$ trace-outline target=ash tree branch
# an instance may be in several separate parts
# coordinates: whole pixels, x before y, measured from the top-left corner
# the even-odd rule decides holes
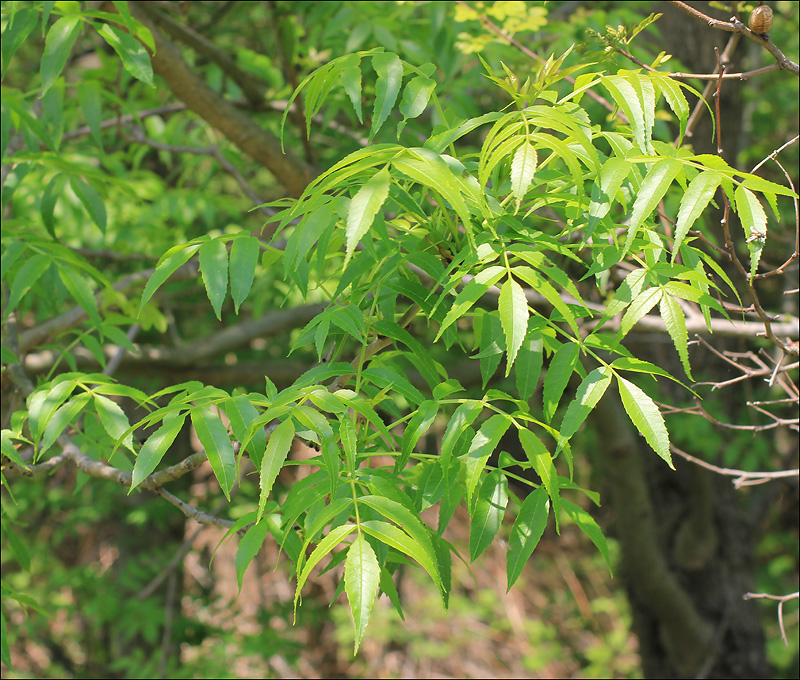
[[[289,152],[283,153],[280,142],[275,135],[261,127],[249,117],[208,86],[184,60],[177,46],[167,39],[156,25],[155,10],[144,3],[129,3],[131,14],[151,31],[156,47],[156,54],[152,55],[153,70],[163,78],[176,97],[184,102],[190,109],[223,134],[242,151],[267,168],[290,195],[299,197],[312,178],[316,175],[316,170]]]

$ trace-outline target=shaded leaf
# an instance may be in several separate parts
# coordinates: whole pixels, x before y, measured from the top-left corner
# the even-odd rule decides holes
[[[521,575],[524,567],[542,536],[546,527],[549,511],[549,503],[547,494],[544,487],[532,490],[525,499],[514,522],[509,539],[509,547],[507,557],[507,593]]]

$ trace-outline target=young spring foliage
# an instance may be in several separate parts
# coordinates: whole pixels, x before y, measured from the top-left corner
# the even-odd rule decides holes
[[[612,384],[631,421],[657,455],[672,465],[666,424],[642,377],[673,377],[625,350],[624,339],[646,315],[659,315],[691,380],[684,304],[691,301],[710,320],[712,312],[724,315],[717,280],[737,291],[691,233],[720,189],[743,222],[754,274],[768,233],[763,199],[775,210],[776,195],[792,195],[786,188],[733,169],[717,156],[697,155],[653,138],[656,113],[667,106],[684,132],[689,112],[682,85],[660,74],[586,72],[565,90],[562,54],[522,84],[514,74],[487,76],[512,98],[513,107],[468,120],[452,120],[438,103],[434,65],[413,66],[394,54],[377,49],[335,58],[303,80],[286,110],[302,91],[307,127],[332,95],[344,92],[359,122],[368,119],[370,145],[340,160],[312,181],[299,199],[280,203],[273,244],[263,261],[305,296],[327,302],[294,341],[334,360],[311,368],[285,389],[278,390],[267,376],[264,392],[235,395],[191,381],[149,396],[99,375],[67,373],[44,383],[28,398],[26,414],[2,434],[2,454],[21,464],[12,441],[30,441],[40,459],[70,424],[92,412],[117,446],[114,456],[135,455],[129,489],[148,483],[188,417],[228,499],[245,453],[257,467],[260,490],[257,509],[241,518],[232,530],[246,529],[235,563],[239,581],[264,540],[276,540],[295,567],[297,605],[305,584],[320,565],[344,563],[343,587],[353,612],[356,651],[363,638],[375,598],[382,592],[401,610],[392,579],[400,563],[416,563],[428,574],[447,605],[453,548],[443,533],[462,502],[470,515],[469,558],[478,560],[509,520],[506,585],[513,587],[549,523],[574,522],[609,560],[604,538],[591,516],[574,501],[582,494],[597,503],[597,494],[575,487],[570,441]],[[237,313],[260,271],[261,243],[248,234],[229,234],[176,244],[162,255],[140,298],[141,315],[170,276],[197,256],[200,276],[217,319],[229,290]],[[53,266],[69,295],[85,310],[100,338],[133,349],[118,327],[99,315],[94,289],[113,291],[102,275],[74,252],[52,240],[17,240],[3,251],[3,276],[9,286],[6,317]],[[67,182],[98,229],[106,228],[101,173],[77,161],[62,158],[41,202],[42,224],[54,235],[53,207]],[[79,29],[101,15],[87,11],[59,19],[48,32],[42,64],[43,91],[54,86]],[[134,77],[151,84],[153,75],[141,46],[112,24],[98,30]],[[278,497],[275,483],[297,438],[316,448],[311,473]],[[14,93],[3,101],[4,118],[43,147],[57,152],[57,144]],[[465,389],[436,359],[438,344],[478,361],[483,390]],[[440,122],[421,145],[373,141],[394,117],[399,141],[408,122],[428,110]],[[624,125],[592,120],[580,101],[590,88],[615,103],[626,120]],[[519,439],[525,491],[509,485],[509,461],[497,456],[505,435]],[[36,23],[23,7],[4,36],[3,67]],[[108,395],[126,396],[148,406],[168,396],[170,401],[132,425]],[[666,236],[654,215],[664,198],[677,207],[674,234]],[[99,133],[95,92],[85,87],[77,92],[93,134]],[[608,271],[625,260],[631,271],[613,292],[608,287]],[[112,21],[130,28],[148,45],[149,33],[122,11]],[[588,303],[576,283],[593,281],[605,304]],[[445,431],[436,451],[425,440],[434,426]],[[438,505],[438,525],[430,527],[419,514]],[[131,435],[143,426],[155,429],[139,447]],[[366,90],[375,93],[370,114],[361,108]],[[476,132],[483,141],[471,154]]]

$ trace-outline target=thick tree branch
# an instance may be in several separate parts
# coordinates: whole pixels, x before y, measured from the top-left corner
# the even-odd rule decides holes
[[[291,153],[282,153],[280,141],[272,133],[262,128],[249,117],[204,83],[182,57],[180,50],[161,33],[154,20],[154,10],[143,3],[129,3],[131,14],[152,32],[156,47],[156,54],[152,56],[152,64],[155,72],[163,78],[176,96],[208,123],[220,131],[240,149],[269,170],[290,195],[299,197],[312,178],[316,175],[316,171]]]

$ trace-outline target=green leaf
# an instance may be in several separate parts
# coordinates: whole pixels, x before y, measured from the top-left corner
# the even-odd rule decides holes
[[[258,239],[252,237],[236,238],[232,243],[230,255],[230,287],[236,313],[238,314],[240,305],[247,297],[251,289],[260,252],[260,247]]]
[[[559,433],[556,455],[577,431],[588,415],[594,408],[604,394],[612,379],[612,371],[606,365],[595,369],[588,374],[577,390],[575,398],[569,405],[563,419]]]
[[[372,65],[378,76],[375,87],[376,93],[372,126],[369,135],[370,143],[390,114],[398,95],[402,83],[403,71],[403,64],[397,55],[392,53],[379,53],[372,56]]]
[[[579,347],[576,343],[569,342],[561,346],[555,353],[546,374],[543,386],[543,402],[545,419],[549,423],[552,419],[568,382],[578,363]]]
[[[199,440],[205,451],[214,473],[226,498],[230,501],[230,491],[234,483],[236,475],[236,460],[233,448],[225,426],[218,415],[211,407],[194,408],[191,412],[191,420]],[[257,521],[261,521],[259,516]]]
[[[59,275],[65,286],[72,296],[85,312],[95,326],[100,329],[102,322],[98,310],[97,300],[86,278],[80,274],[71,266],[62,264],[58,269]]]
[[[131,486],[128,493],[132,492],[139,484],[153,472],[179,433],[184,424],[186,413],[174,412],[166,416],[161,427],[149,437],[138,454],[132,473]]]
[[[651,130],[647,125],[645,119],[645,113],[640,95],[630,81],[631,78],[636,76],[613,75],[601,77],[601,81],[612,96],[617,105],[621,108],[627,117],[637,145],[642,153],[649,154],[651,145]]]
[[[380,581],[380,569],[377,558],[371,546],[360,532],[348,550],[345,566],[344,577],[345,588],[353,617],[355,630],[354,655],[356,654],[367,626]]]
[[[237,576],[238,588],[238,593],[241,594],[242,584],[244,574],[247,568],[260,550],[270,530],[270,524],[266,522],[257,523],[250,527],[242,538],[240,539],[235,558],[235,567]]]
[[[428,149],[419,147],[406,149],[404,155],[396,157],[392,160],[392,166],[413,180],[436,191],[448,201],[461,220],[466,231],[470,243],[474,245],[474,235],[469,211],[462,195],[463,185],[440,155]]]
[[[586,534],[598,549],[604,558],[611,574],[612,568],[606,540],[598,524],[590,514],[577,505],[563,498],[562,505],[567,514],[576,524],[581,531]]]
[[[289,453],[295,434],[295,429],[291,417],[279,424],[269,437],[260,469],[260,492],[258,513],[256,522],[260,522],[266,502],[276,478],[282,467]]]
[[[439,406],[437,402],[432,400],[425,400],[420,405],[418,409],[409,422],[405,430],[403,437],[401,456],[396,460],[395,467],[395,472],[399,473],[405,466],[410,457],[411,453],[421,437],[427,432],[434,420],[439,410]]]
[[[259,413],[248,398],[244,394],[231,398],[225,402],[224,407],[229,420],[234,437],[241,443],[247,438],[250,425],[258,417]],[[260,469],[266,447],[266,434],[263,428],[258,427],[248,442],[245,449],[253,461],[257,469]]]
[[[135,78],[151,87],[155,87],[151,59],[144,47],[128,33],[116,26],[106,23],[97,31],[119,56],[126,71]]]
[[[432,389],[442,382],[435,364],[430,355],[429,350],[422,345],[412,334],[395,322],[385,319],[378,319],[372,325],[372,329],[380,335],[403,343],[413,352],[416,365],[423,377]]]
[[[511,165],[510,175],[511,181],[511,190],[517,201],[518,208],[521,201],[525,196],[532,182],[538,164],[537,153],[535,147],[525,140],[515,151]]]
[[[680,127],[678,139],[675,146],[681,147],[690,111],[688,103],[681,88],[681,83],[673,80],[664,74],[663,76],[656,76],[651,74],[659,90],[664,96],[669,106],[678,118]]]
[[[465,314],[489,288],[497,282],[506,271],[505,267],[495,265],[482,270],[458,293],[452,306],[445,317],[434,340],[436,343],[446,329]]]
[[[442,591],[442,583],[435,555],[431,555],[417,540],[392,524],[378,520],[369,520],[361,523],[361,527],[363,531],[389,546],[407,555],[418,562],[429,575],[437,587]]]
[[[660,457],[673,469],[669,444],[669,436],[662,416],[655,402],[642,390],[636,385],[617,375],[617,384],[624,408],[636,428],[645,438],[647,442]]]
[[[445,481],[448,482],[450,466],[450,461],[456,444],[463,433],[475,420],[483,409],[483,405],[480,401],[468,400],[458,406],[449,421],[445,430],[442,440],[440,461]]]
[[[200,247],[200,243],[189,246],[183,245],[176,246],[167,251],[160,260],[155,270],[148,281],[143,292],[138,312],[140,314],[145,305],[160,286],[181,266],[189,260]]]
[[[340,74],[342,85],[350,100],[355,110],[359,123],[363,123],[363,118],[361,102],[361,85],[362,75],[360,65],[355,65],[343,69]]]
[[[558,476],[549,451],[537,436],[528,429],[524,428],[519,430],[519,439],[528,459],[536,472],[542,480],[544,486],[552,502],[557,532],[559,529],[559,510],[561,501],[559,491]]]
[[[675,229],[672,260],[674,262],[680,247],[686,235],[700,215],[704,212],[723,179],[723,175],[717,171],[708,170],[700,173],[691,181],[682,198]]]
[[[4,318],[7,318],[8,314],[15,310],[20,301],[38,280],[50,265],[52,260],[49,256],[42,254],[36,254],[31,257],[24,263],[15,276],[8,299],[5,310]]]
[[[472,510],[472,499],[479,480],[488,459],[511,424],[510,416],[502,413],[493,415],[483,423],[473,438],[469,449],[466,455],[466,486],[468,506]]]
[[[298,577],[294,601],[295,618],[296,616],[296,611],[302,588],[304,585],[313,568],[351,533],[357,528],[355,524],[347,524],[333,528],[320,542],[316,548],[309,557]]]
[[[76,420],[78,416],[91,398],[91,394],[84,392],[69,400],[57,409],[47,423],[43,434],[40,450],[44,451],[48,450],[55,442],[69,424]]]
[[[102,148],[101,129],[102,118],[100,88],[97,81],[89,80],[79,82],[76,87],[76,94],[82,112],[90,131],[92,138],[97,145]]]
[[[521,575],[524,567],[542,536],[546,527],[549,511],[549,503],[546,491],[543,486],[530,492],[522,504],[511,531],[507,559],[507,593]]]
[[[655,162],[642,182],[633,207],[626,241],[623,254],[628,252],[638,231],[644,220],[651,215],[683,167],[680,161],[668,158]]]
[[[525,282],[533,289],[544,296],[547,301],[562,315],[576,336],[580,335],[575,315],[568,305],[564,302],[561,295],[544,277],[541,273],[531,267],[525,266],[518,266],[513,269],[513,273]]]
[[[528,310],[527,301],[523,289],[513,278],[509,277],[503,285],[499,298],[498,309],[506,340],[507,361],[506,368],[506,378],[509,374],[526,334],[528,325]]]
[[[105,206],[102,198],[98,192],[88,183],[81,180],[76,177],[70,177],[70,185],[74,192],[81,202],[94,223],[104,235],[107,225],[107,215]]]
[[[529,401],[538,383],[543,362],[543,341],[541,335],[538,331],[529,330],[528,334],[520,347],[516,362],[515,377],[516,385],[519,396],[523,401]]]
[[[135,452],[132,435],[129,431],[130,425],[128,418],[120,406],[115,401],[94,392],[94,406],[103,427],[110,437],[116,440],[122,440],[120,443],[132,452]]]
[[[683,310],[675,299],[668,295],[662,295],[659,306],[662,319],[669,334],[673,341],[685,371],[690,380],[693,380],[689,363],[688,354],[688,337]]]
[[[387,199],[391,180],[388,167],[385,167],[379,171],[359,189],[351,201],[346,226],[346,248],[345,267],[352,256],[358,243],[371,227],[376,215]]]
[[[592,186],[591,201],[589,208],[589,218],[584,239],[588,239],[592,235],[601,219],[609,213],[611,206],[616,200],[617,193],[633,167],[632,163],[626,159],[614,156],[604,163],[598,174],[597,182]]]
[[[436,81],[424,76],[416,76],[406,85],[399,109],[404,118],[411,119],[415,118],[421,114],[427,106],[431,95],[436,85]]]
[[[65,65],[73,46],[81,31],[81,21],[79,16],[73,14],[65,16],[57,20],[47,33],[44,52],[41,63],[42,95],[46,93],[58,78]]]
[[[620,337],[624,337],[636,323],[650,311],[660,300],[663,294],[662,288],[657,287],[652,287],[643,291],[637,295],[624,315],[620,323]]]
[[[746,241],[750,252],[751,262],[750,275],[755,277],[763,248],[767,238],[767,217],[760,202],[753,192],[740,185],[735,191],[736,205],[738,214],[746,236]]]
[[[484,480],[478,493],[475,510],[471,520],[469,545],[471,562],[476,560],[488,547],[494,539],[500,529],[508,501],[508,482],[506,477],[500,469],[494,469]]]
[[[2,72],[0,79],[4,79],[12,57],[33,30],[38,22],[39,18],[39,14],[35,9],[28,7],[21,7],[15,12],[3,32],[1,44],[2,46]]]
[[[224,241],[217,239],[213,239],[202,244],[199,249],[199,264],[207,294],[217,318],[221,321],[221,307],[227,294],[228,278],[228,254]]]

